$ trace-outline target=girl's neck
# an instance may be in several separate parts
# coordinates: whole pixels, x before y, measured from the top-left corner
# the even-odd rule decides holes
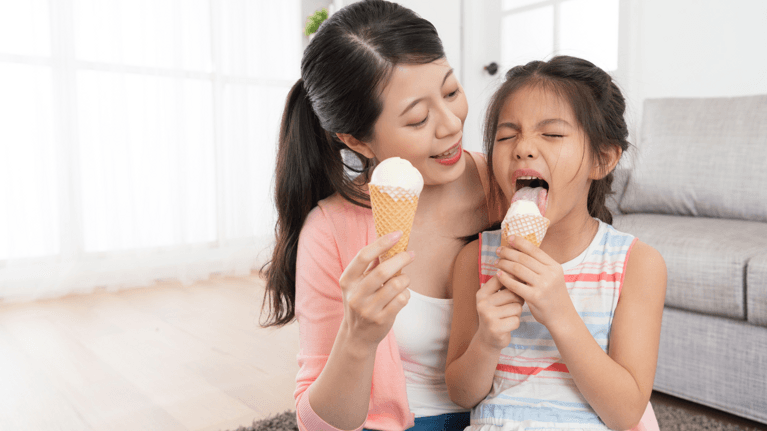
[[[581,254],[591,243],[598,230],[599,222],[588,214],[588,210],[584,207],[581,209],[575,210],[554,224],[550,226],[541,245],[541,249],[559,263],[562,264],[575,258]]]

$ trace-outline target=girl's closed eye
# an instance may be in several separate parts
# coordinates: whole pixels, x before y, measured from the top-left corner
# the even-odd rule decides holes
[[[456,88],[456,89],[445,96],[448,99],[452,99],[456,97],[460,92],[460,88]]]
[[[497,142],[503,142],[501,141],[511,140],[515,138],[516,138],[517,135],[515,134],[513,135],[500,136],[497,138]]]

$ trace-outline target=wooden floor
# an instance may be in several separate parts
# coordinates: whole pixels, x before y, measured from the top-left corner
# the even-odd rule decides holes
[[[102,292],[23,304],[0,304],[0,429],[17,431],[184,430],[227,431],[293,408],[294,379],[297,371],[298,329],[296,324],[277,329],[263,329],[258,324],[263,285],[257,276],[245,278],[219,278],[189,286],[172,283],[114,293]],[[655,392],[650,401],[674,406],[749,430],[766,429],[763,425]]]
[[[258,323],[263,287],[259,277],[219,278],[189,286],[171,283],[113,293],[103,292],[24,304],[0,304],[0,430],[230,430],[293,407],[294,380],[297,370],[298,333],[296,323],[280,329],[262,329]]]

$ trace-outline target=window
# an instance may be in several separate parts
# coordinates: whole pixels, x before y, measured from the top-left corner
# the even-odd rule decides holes
[[[275,216],[271,197],[273,169],[279,121],[287,93],[298,77],[300,69],[302,19],[299,0],[243,0],[0,0],[0,139],[0,298],[20,295],[24,285],[77,288],[126,283],[118,274],[135,274],[141,279],[200,277],[235,265],[243,271],[255,266],[254,255],[271,242]],[[51,278],[58,270],[70,271],[67,280]]]

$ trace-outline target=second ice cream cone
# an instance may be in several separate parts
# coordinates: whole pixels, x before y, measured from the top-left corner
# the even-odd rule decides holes
[[[547,218],[540,216],[528,214],[517,214],[509,218],[502,226],[502,246],[508,247],[508,237],[512,235],[523,237],[539,248],[550,222]]]

